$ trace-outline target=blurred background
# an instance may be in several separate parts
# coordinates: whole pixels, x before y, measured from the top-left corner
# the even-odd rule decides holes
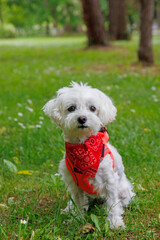
[[[96,6],[97,1],[63,0],[4,0],[0,0],[0,38],[8,38],[36,36],[58,36],[66,34],[83,34],[86,30],[86,26],[83,21],[82,11],[89,2],[92,2],[92,7]],[[113,28],[115,28],[116,22],[116,18],[118,14],[121,27],[125,33],[125,36],[121,36],[121,38],[130,37],[133,31],[138,31],[140,22],[139,9],[140,8],[139,3],[141,1],[135,0],[120,1],[114,0],[100,0],[100,6],[103,16],[106,30],[110,33],[112,26],[110,24],[114,25]],[[158,31],[158,28],[160,28],[160,0],[154,0],[154,31]],[[117,14],[117,10],[120,12]],[[149,1],[147,1],[149,6]],[[93,23],[94,26],[94,20]]]
[[[88,46],[95,45],[103,45],[108,46],[110,40],[130,40],[133,32],[140,32],[140,39],[138,53],[138,60],[151,64],[155,61],[154,60],[151,41],[152,37],[152,33],[156,34],[160,33],[160,0],[80,0],[39,0],[41,1],[33,0],[0,0],[0,38],[32,37],[40,37],[45,36],[52,37],[66,35],[74,35],[87,33],[88,41]]]

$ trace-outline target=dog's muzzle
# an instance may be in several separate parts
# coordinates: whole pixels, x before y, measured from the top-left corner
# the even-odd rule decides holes
[[[87,121],[87,117],[85,116],[80,116],[80,118],[79,116],[77,120],[79,124],[82,124],[77,127],[79,128],[83,128],[81,129],[89,127],[85,125],[84,125]]]

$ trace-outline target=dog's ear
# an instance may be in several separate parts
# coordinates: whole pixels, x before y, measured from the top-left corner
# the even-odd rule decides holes
[[[50,117],[52,121],[56,123],[59,127],[61,127],[62,115],[62,111],[61,106],[63,97],[62,97],[67,91],[68,93],[68,89],[69,88],[65,87],[60,89],[57,91],[57,94],[55,98],[53,99],[52,99],[45,104],[43,108],[42,108],[45,114]]]
[[[57,125],[60,125],[61,120],[61,116],[58,102],[57,98],[55,98],[51,100],[46,103],[43,108],[42,108],[45,114],[51,118],[51,120],[57,123]]]
[[[116,116],[117,110],[113,103],[111,99],[102,92],[98,90],[97,89],[100,101],[99,117],[104,125],[108,124],[110,122],[114,121]]]

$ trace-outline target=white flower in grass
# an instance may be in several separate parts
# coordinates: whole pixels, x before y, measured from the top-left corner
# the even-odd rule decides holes
[[[40,120],[44,120],[44,117],[40,116],[39,118]]]
[[[27,106],[26,105],[26,109],[29,111],[32,112],[35,111],[31,108]]]
[[[32,100],[30,99],[29,99],[26,101],[30,104],[32,104]]]
[[[21,220],[23,219],[20,220],[21,224],[26,224],[28,222],[25,220]]]
[[[41,128],[41,125],[37,125],[39,124],[35,125],[36,128]]]
[[[151,88],[152,91],[155,91],[156,89],[155,85],[154,87],[153,85]]]
[[[39,121],[40,126],[42,124],[44,123],[41,121]]]
[[[19,111],[18,116],[22,117],[23,115],[24,114],[20,112]]]
[[[86,73],[86,77],[90,77],[90,73]]]
[[[10,117],[8,117],[8,120],[12,120],[12,118]]]
[[[134,113],[136,112],[135,109],[130,109],[131,112]]]
[[[23,123],[19,122],[18,123],[19,127],[20,125],[23,129],[27,129],[26,128]]]
[[[152,95],[153,100],[154,102],[158,102],[157,96],[156,95]]]
[[[20,108],[22,105],[21,103],[17,103],[17,104]]]
[[[111,86],[107,86],[106,88],[107,90],[111,90]]]
[[[60,176],[60,174],[58,173],[56,173],[55,176]]]
[[[17,122],[19,120],[16,118],[14,118],[14,121]]]

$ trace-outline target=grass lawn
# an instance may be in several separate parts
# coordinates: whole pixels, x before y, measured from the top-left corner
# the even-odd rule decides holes
[[[85,49],[86,39],[82,37],[48,38],[26,39],[0,40],[0,239],[50,239],[141,239],[158,239],[160,234],[158,227],[160,220],[160,194],[159,190],[160,168],[159,154],[160,150],[159,112],[160,88],[160,37],[154,36],[154,49],[155,63],[153,67],[146,67],[137,63],[137,36],[131,41],[114,42],[109,48]],[[85,218],[78,218],[70,213],[68,215],[60,214],[61,209],[65,207],[67,202],[70,197],[66,191],[64,184],[57,175],[58,164],[64,153],[64,144],[61,132],[43,113],[41,109],[46,102],[53,97],[56,91],[63,86],[68,86],[71,81],[86,82],[94,87],[98,88],[110,96],[113,100],[118,110],[117,120],[109,125],[110,141],[119,151],[123,158],[126,174],[135,187],[136,196],[123,215],[126,226],[126,230],[110,230],[106,218],[106,213],[103,208],[95,207],[91,212],[87,212]],[[25,224],[20,222],[25,219]]]

